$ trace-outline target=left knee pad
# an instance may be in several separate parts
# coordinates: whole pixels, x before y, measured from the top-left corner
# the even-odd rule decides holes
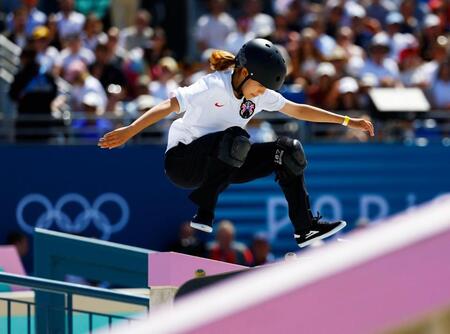
[[[230,133],[225,133],[219,145],[218,158],[225,163],[233,167],[240,168],[244,163],[248,153],[251,147],[251,143],[247,137],[243,135],[234,135]]]
[[[274,162],[287,171],[292,174],[296,176],[301,175],[306,167],[307,162],[303,148],[301,144],[297,139],[293,139],[286,137],[279,137],[276,142],[276,150]]]

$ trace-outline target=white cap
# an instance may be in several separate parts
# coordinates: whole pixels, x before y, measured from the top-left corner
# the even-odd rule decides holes
[[[94,92],[88,92],[83,96],[82,103],[87,106],[99,108],[102,104],[102,100],[99,94],[98,94]]]
[[[356,77],[357,76],[358,76],[365,63],[363,58],[358,56],[355,56],[350,58],[346,66],[346,71],[351,75]]]
[[[149,109],[158,104],[159,101],[157,99],[150,95],[140,95],[136,100],[136,102],[138,110],[145,110]]]
[[[372,73],[367,73],[363,75],[360,81],[360,85],[362,86],[369,87],[376,87],[379,85],[379,81],[376,75]]]
[[[389,48],[390,46],[390,40],[388,35],[384,32],[379,32],[372,37],[370,44],[372,47],[375,46],[380,46]]]
[[[425,17],[423,25],[425,27],[423,28],[427,28],[434,27],[440,25],[440,19],[437,15],[433,14],[429,14]]]
[[[316,70],[316,78],[319,78],[323,76],[327,76],[332,77],[336,75],[336,71],[334,65],[328,62],[323,62],[319,64]]]
[[[347,2],[345,6],[346,11],[348,16],[352,18],[356,17],[357,18],[364,18],[366,15],[366,11],[363,6],[360,5],[354,2]]]
[[[358,90],[358,84],[356,80],[352,77],[345,77],[339,80],[339,93],[341,94],[352,93],[356,93]]]

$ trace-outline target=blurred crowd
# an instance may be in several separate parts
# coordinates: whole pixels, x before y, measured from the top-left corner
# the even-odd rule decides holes
[[[11,85],[9,95],[17,104],[19,115],[32,116],[18,123],[18,128],[25,129],[37,126],[32,117],[37,114],[51,115],[52,121],[39,123],[44,128],[71,117],[70,126],[73,130],[91,128],[95,131],[83,133],[85,137],[94,137],[134,118],[160,101],[166,99],[175,88],[193,83],[201,76],[209,72],[208,58],[213,49],[225,49],[235,54],[242,44],[255,37],[263,37],[271,40],[281,48],[288,65],[288,77],[281,91],[287,98],[300,103],[308,103],[331,110],[354,111],[361,117],[373,117],[374,106],[369,93],[372,87],[416,87],[423,91],[433,109],[450,110],[450,72],[449,53],[450,5],[448,0],[336,0],[320,1],[280,0],[216,0],[194,1],[200,14],[190,25],[178,27],[180,34],[186,33],[190,47],[184,54],[174,53],[166,32],[157,16],[159,12],[152,13],[143,8],[144,1],[132,0],[57,0],[55,12],[45,13],[39,10],[39,0],[21,0],[19,5],[3,16],[3,35],[21,48],[20,68]],[[349,132],[345,136],[363,142],[366,137]],[[60,78],[71,85],[65,92],[61,92]],[[256,127],[266,126],[262,138],[267,132],[267,124],[259,122]],[[34,138],[42,138],[38,131],[33,131]],[[170,1],[158,1],[163,8]]]
[[[265,232],[256,233],[250,241],[252,245],[248,246],[242,242],[236,241],[236,233],[234,223],[228,220],[221,220],[217,225],[214,240],[207,242],[198,237],[196,231],[190,227],[189,222],[183,223],[180,228],[177,242],[170,246],[170,251],[173,251],[190,255],[204,257],[219,261],[248,266],[258,266],[270,263],[275,260],[274,256],[271,252],[271,247],[269,239]]]

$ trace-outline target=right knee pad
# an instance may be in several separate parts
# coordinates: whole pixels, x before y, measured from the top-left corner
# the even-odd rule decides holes
[[[307,164],[307,163],[304,151],[300,141],[286,137],[281,137],[276,141],[277,147],[275,157],[275,163],[285,170],[294,175],[297,176],[302,174]]]
[[[238,135],[231,133],[226,132],[223,137],[219,144],[218,155],[219,160],[233,167],[240,168],[244,163],[248,153],[251,147],[251,144],[247,136],[243,135]],[[244,134],[247,133],[243,130]]]

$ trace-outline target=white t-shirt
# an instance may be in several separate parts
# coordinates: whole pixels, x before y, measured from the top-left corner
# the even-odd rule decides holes
[[[219,72],[217,71],[205,76],[190,86],[177,88],[172,94],[172,97],[176,97],[180,106],[180,113],[184,113],[183,117],[173,122],[170,128],[169,133],[167,150],[175,146],[179,143],[189,144],[194,140],[207,134],[224,130],[228,128],[236,126],[244,128],[248,122],[254,115],[263,110],[272,111],[278,111],[284,107],[286,100],[280,93],[267,89],[264,94],[244,103],[244,98],[240,99],[236,98],[233,92],[231,81],[232,70]]]
[[[437,108],[441,108],[445,109],[449,107],[450,105],[450,82],[437,79],[432,86],[431,91],[435,107]]]
[[[274,32],[275,28],[275,23],[273,18],[269,15],[263,13],[259,13],[252,17],[249,22],[249,31],[253,32],[257,37],[265,37],[270,35]]]
[[[66,38],[68,35],[76,33],[81,33],[82,30],[85,23],[85,17],[83,14],[73,11],[66,17],[62,12],[58,12],[55,16],[55,18],[58,29],[59,34],[61,38]]]
[[[379,65],[368,59],[364,64],[360,71],[359,76],[361,79],[365,75],[369,73],[373,74],[380,80],[387,78],[391,78],[397,80],[399,77],[399,73],[397,65],[395,61],[389,58],[385,58],[382,65]]]
[[[196,37],[197,41],[201,41],[206,43],[208,48],[222,49],[226,38],[228,34],[236,30],[236,24],[233,18],[229,14],[225,13],[221,13],[220,15],[216,17],[211,15],[204,15],[199,18],[197,22],[196,33]]]
[[[79,86],[73,85],[70,94],[70,104],[73,112],[77,112],[82,110],[81,108],[84,97],[89,93],[92,92],[97,94],[100,100],[100,104],[98,107],[100,111],[105,111],[107,102],[107,97],[105,92],[99,80],[92,76],[88,76],[85,81],[83,86]]]
[[[55,61],[55,66],[62,67],[65,71],[73,61],[80,60],[87,65],[91,65],[95,61],[95,57],[94,53],[90,50],[86,48],[82,47],[77,53],[72,53],[71,50],[67,48],[62,50],[59,55]]]

